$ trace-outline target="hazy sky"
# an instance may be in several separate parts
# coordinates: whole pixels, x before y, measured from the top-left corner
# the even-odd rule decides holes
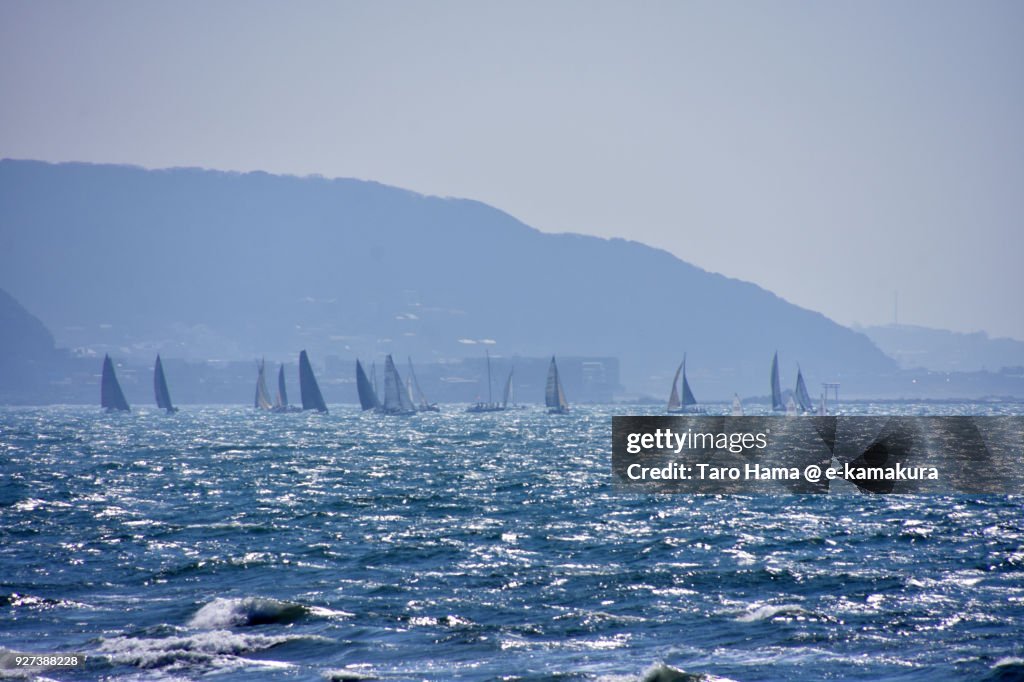
[[[425,193],[481,199],[542,230],[626,237],[661,247],[701,267],[758,283],[785,298],[847,324],[892,322],[894,292],[899,291],[899,322],[1024,338],[1024,2],[522,2],[36,2],[0,0],[0,157],[133,163],[149,167],[184,166],[367,178]],[[675,296],[682,315],[692,291],[650,293]]]

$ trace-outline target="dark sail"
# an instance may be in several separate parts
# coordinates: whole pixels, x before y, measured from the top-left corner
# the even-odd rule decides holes
[[[778,357],[777,350],[773,358],[771,373],[772,407],[773,411],[785,411],[785,406],[782,401],[778,365]]]
[[[682,380],[682,406],[686,407],[698,404],[688,383],[685,366],[686,360],[684,353]]]
[[[809,412],[813,411],[813,404],[806,387],[805,382],[799,367],[798,368],[798,372],[795,393],[797,402],[800,409],[805,412]]]
[[[553,355],[549,368],[547,379],[545,395],[545,401],[550,413],[564,413],[568,411],[568,406],[560,380],[555,358]]]
[[[328,412],[327,408],[316,380],[306,352],[304,349],[300,354],[299,362],[300,388],[302,407],[303,410],[316,410],[323,413]]]
[[[158,355],[156,359],[154,374],[154,386],[156,401],[158,407],[165,410],[170,414],[177,411],[172,404],[160,356]]]
[[[130,408],[126,400],[115,374],[113,364],[108,355],[105,355],[102,371],[101,388],[101,406],[105,409],[113,411],[130,411]]]
[[[376,409],[380,407],[380,403],[375,391],[362,366],[357,358],[356,370],[357,378],[357,390],[362,410]]]
[[[677,369],[673,379],[670,395],[668,400],[667,409],[670,412],[679,410],[681,406],[678,390],[678,381],[684,364],[681,362]]]
[[[281,409],[286,409],[288,406],[288,401],[286,389],[285,377],[283,364],[281,364],[279,368],[278,381],[278,390],[276,403],[275,407]]]

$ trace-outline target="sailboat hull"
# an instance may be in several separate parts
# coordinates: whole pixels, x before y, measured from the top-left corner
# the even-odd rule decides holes
[[[466,409],[466,413],[476,413],[499,412],[507,410],[504,406],[494,403],[478,403]]]
[[[699,415],[707,415],[708,413],[706,409],[696,406],[686,406],[674,409],[670,409],[666,412],[670,414]]]

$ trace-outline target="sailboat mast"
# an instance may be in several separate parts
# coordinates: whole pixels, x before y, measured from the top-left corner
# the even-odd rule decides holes
[[[489,352],[485,348],[485,352],[487,364],[488,388],[488,404],[493,403],[492,395],[491,378],[491,368],[489,356]]]

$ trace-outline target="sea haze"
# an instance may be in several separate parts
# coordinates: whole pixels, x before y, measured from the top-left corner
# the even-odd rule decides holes
[[[584,407],[553,417],[538,409],[468,416],[454,406],[408,418],[381,418],[332,404],[330,414],[259,414],[244,408],[186,407],[174,416],[143,408],[128,414],[102,414],[95,408],[0,408],[0,650],[86,653],[86,669],[46,673],[55,680],[173,680],[305,680],[377,678],[387,680],[634,680],[657,663],[736,680],[949,680],[1021,673],[1024,583],[1024,527],[1019,496],[870,496],[849,492],[825,496],[686,496],[613,494],[610,467],[611,416],[624,408]],[[1020,406],[993,404],[870,405],[843,406],[844,413],[1016,414]]]

